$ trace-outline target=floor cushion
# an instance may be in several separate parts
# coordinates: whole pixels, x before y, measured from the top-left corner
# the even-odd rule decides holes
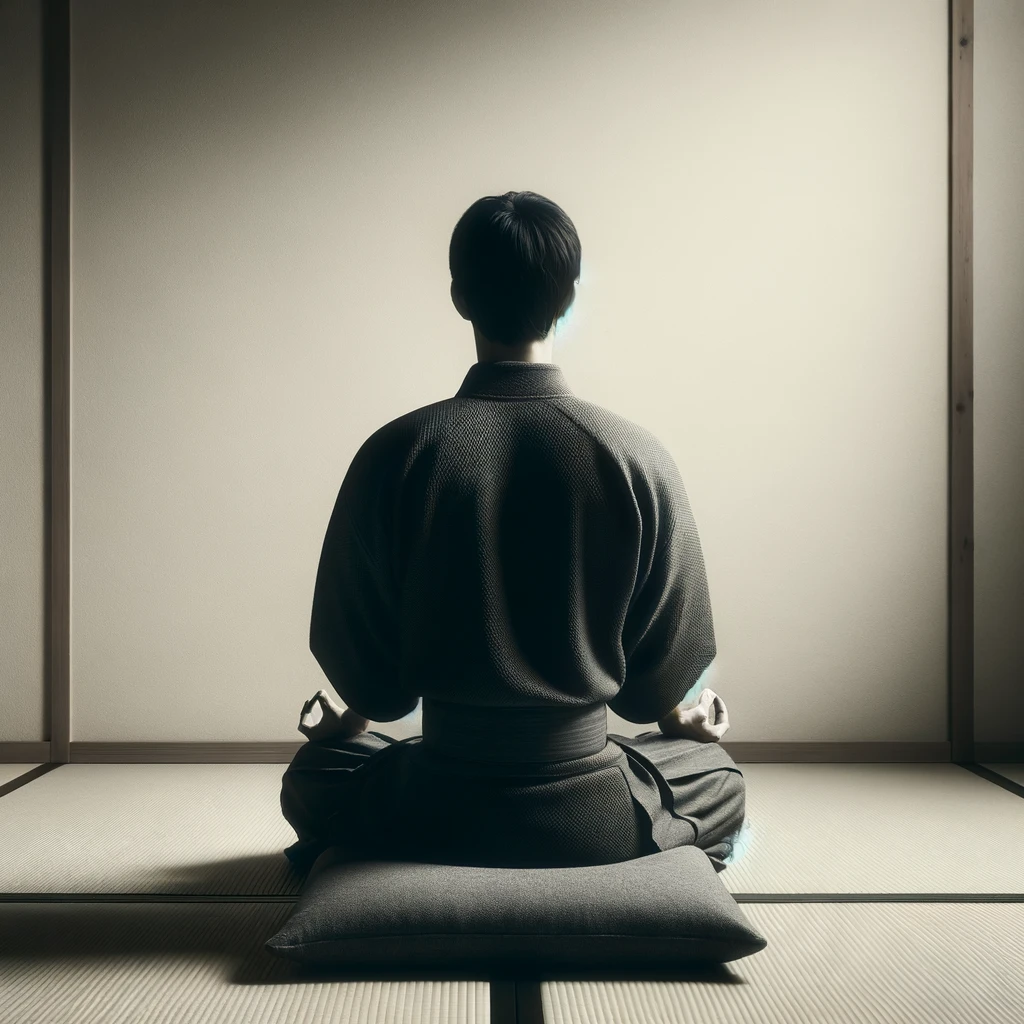
[[[270,952],[291,960],[322,966],[468,968],[670,967],[693,962],[722,963],[765,949],[768,941],[754,929],[700,847],[687,845],[625,862],[600,865],[548,868],[454,866],[415,862],[355,860],[338,847],[327,848],[313,864],[294,911],[283,927],[265,943]]]

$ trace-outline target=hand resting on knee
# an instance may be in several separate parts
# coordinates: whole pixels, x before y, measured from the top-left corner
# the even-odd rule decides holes
[[[343,709],[332,700],[325,690],[319,689],[315,695],[306,701],[300,713],[298,729],[310,740],[337,739],[347,739],[364,732],[368,726],[368,720],[349,709]],[[322,711],[320,720],[311,725],[303,721],[311,711],[315,703],[319,703]]]
[[[667,736],[693,739],[702,742],[718,742],[729,728],[728,711],[722,698],[710,689],[703,689],[696,705],[679,704],[667,715],[657,722],[662,733]]]

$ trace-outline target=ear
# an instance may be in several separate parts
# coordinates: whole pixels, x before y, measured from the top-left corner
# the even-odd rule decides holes
[[[450,289],[450,293],[454,306],[462,318],[467,320],[470,319],[463,304],[461,295],[456,288],[454,280],[453,279]]]

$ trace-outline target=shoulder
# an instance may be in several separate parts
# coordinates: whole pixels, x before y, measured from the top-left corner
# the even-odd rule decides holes
[[[557,401],[563,412],[577,421],[615,460],[629,484],[643,514],[658,517],[663,514],[674,520],[689,520],[691,512],[687,491],[675,459],[664,443],[647,427],[592,402],[574,398]]]
[[[460,428],[465,415],[460,403],[448,398],[409,411],[385,423],[372,432],[354,453],[348,475],[356,477],[371,477],[379,482],[396,475],[401,476],[407,468],[410,460],[439,437]]]
[[[578,426],[619,459],[636,471],[656,475],[660,472],[676,472],[675,462],[670,452],[657,436],[648,428],[596,403],[574,397],[553,400],[561,411],[576,422]]]
[[[389,454],[400,455],[436,434],[457,424],[460,418],[460,402],[447,398],[409,411],[387,422],[375,430],[361,446],[360,453],[377,457],[385,457]]]

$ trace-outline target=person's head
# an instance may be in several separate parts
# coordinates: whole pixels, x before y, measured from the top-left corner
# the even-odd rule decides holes
[[[521,353],[534,343],[546,339],[555,323],[567,312],[575,298],[575,285],[580,276],[581,246],[574,224],[558,205],[537,193],[523,191],[483,197],[471,205],[460,218],[452,234],[449,251],[452,300],[461,316],[472,322],[480,355],[487,351],[497,358],[522,358]]]

